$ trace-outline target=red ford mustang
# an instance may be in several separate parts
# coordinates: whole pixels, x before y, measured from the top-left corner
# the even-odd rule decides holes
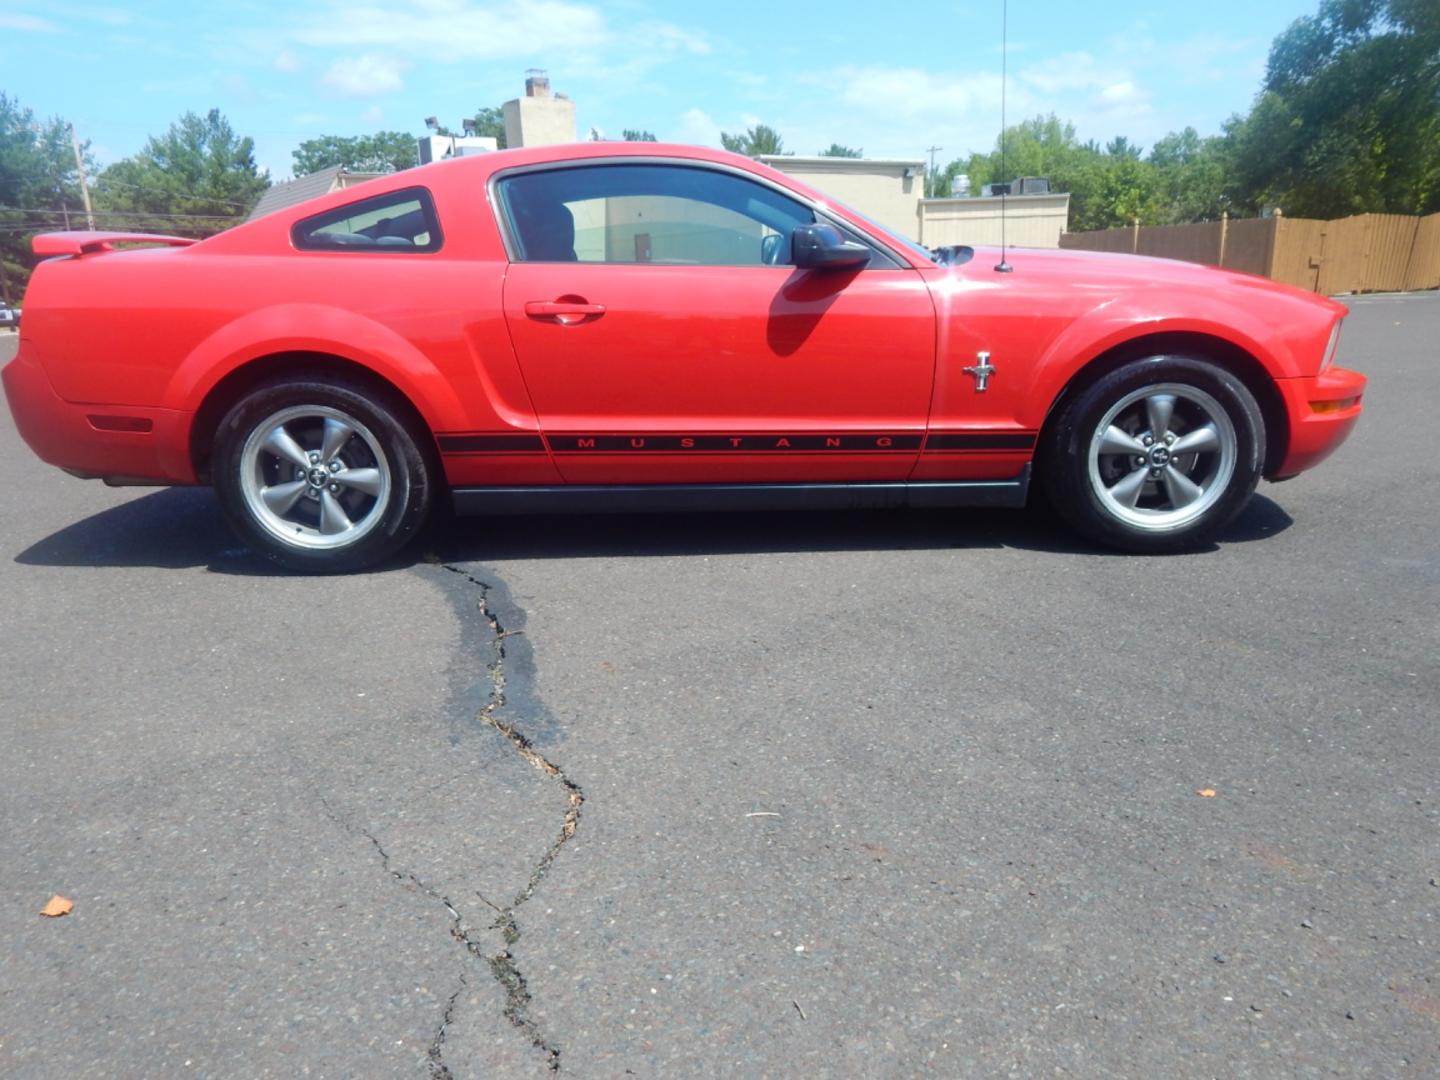
[[[50,233],[33,241],[43,257],[27,293],[19,352],[2,374],[17,427],[38,456],[76,475],[118,484],[214,484],[225,515],[248,544],[284,565],[323,571],[362,568],[399,550],[443,498],[465,513],[753,507],[1021,506],[1034,474],[1063,518],[1095,541],[1148,552],[1197,544],[1241,510],[1261,477],[1286,478],[1320,461],[1344,440],[1360,414],[1364,377],[1333,365],[1343,306],[1258,278],[1168,261],[1057,251],[999,251],[919,248],[787,176],[740,156],[675,145],[588,144],[498,152],[409,170],[275,213],[203,241],[104,233]]]

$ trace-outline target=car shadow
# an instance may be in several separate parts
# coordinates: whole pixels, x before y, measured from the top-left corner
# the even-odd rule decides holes
[[[374,571],[381,572],[435,559],[447,562],[601,557],[1014,548],[1044,553],[1127,557],[1075,537],[1042,506],[1024,510],[938,510],[568,515],[462,518],[442,514],[422,541]],[[70,524],[23,550],[14,560],[25,565],[182,569],[203,566],[216,573],[272,576],[288,573],[245,548],[224,525],[212,492],[204,488],[171,488],[144,496]],[[1288,514],[1271,500],[1259,494],[1208,549],[1275,536],[1294,523]]]

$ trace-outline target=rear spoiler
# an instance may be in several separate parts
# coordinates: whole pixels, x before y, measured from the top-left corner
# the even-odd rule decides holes
[[[67,231],[36,235],[32,241],[32,249],[35,255],[43,257],[68,256],[77,256],[93,252],[114,250],[117,244],[146,244],[181,247],[197,243],[194,239],[155,234],[93,231]]]

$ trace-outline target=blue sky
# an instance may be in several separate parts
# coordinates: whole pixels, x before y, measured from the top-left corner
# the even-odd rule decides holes
[[[999,125],[1000,3],[753,2],[653,3],[642,0],[394,0],[386,4],[349,0],[83,4],[54,0],[6,0],[0,11],[0,88],[39,113],[70,118],[103,163],[131,154],[182,112],[220,107],[240,132],[255,137],[258,161],[278,180],[289,175],[292,148],[317,133],[356,134],[387,128],[419,133],[428,114],[458,128],[460,118],[522,92],[525,68],[547,68],[554,88],[576,100],[581,137],[592,128],[616,138],[624,127],[648,128],[664,140],[718,145],[719,134],[763,121],[778,129],[792,152],[814,153],[834,140],[864,149],[867,156],[921,158],[927,146],[940,145],[940,161],[992,145]],[[1209,134],[1253,99],[1272,37],[1319,0],[1222,0],[1186,5],[1122,0],[1093,4],[1016,0],[1010,11],[1010,119],[1051,111],[1074,121],[1082,137],[1104,140],[1121,133],[1143,144],[1187,124]]]

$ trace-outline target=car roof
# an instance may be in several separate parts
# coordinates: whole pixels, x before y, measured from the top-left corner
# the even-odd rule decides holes
[[[495,173],[513,168],[591,160],[656,159],[716,165],[736,169],[768,180],[811,201],[823,205],[894,252],[903,247],[871,222],[856,219],[853,213],[813,187],[752,158],[722,150],[676,143],[594,141],[500,150],[439,161],[369,179],[281,209],[236,226],[201,243],[190,250],[250,251],[279,242],[287,248],[290,226],[305,218],[361,200],[412,187],[424,187],[437,192],[462,187],[480,191]],[[907,247],[901,264],[912,259]]]

